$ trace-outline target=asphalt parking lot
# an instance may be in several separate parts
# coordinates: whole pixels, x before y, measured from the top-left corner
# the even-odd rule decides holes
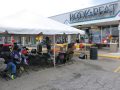
[[[20,77],[21,78],[15,78],[17,79],[13,80],[6,81],[2,79],[0,79],[0,90],[120,90],[120,72],[119,68],[120,64],[120,60],[116,59],[99,58],[99,60],[80,60],[79,58],[75,57],[74,58],[73,57],[74,61],[73,63],[70,62],[64,65],[58,66],[54,68],[53,67],[51,68],[40,69],[37,71],[30,71],[29,74],[25,74]]]

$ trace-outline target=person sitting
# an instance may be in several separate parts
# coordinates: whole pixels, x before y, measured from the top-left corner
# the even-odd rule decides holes
[[[11,53],[12,58],[15,62],[15,64],[20,64],[21,62],[21,58],[20,49],[16,48],[14,48],[14,49]]]
[[[26,47],[22,47],[24,48],[21,50],[21,56],[24,64],[28,65],[28,52]]]
[[[66,59],[65,58],[66,54],[63,49],[63,47],[60,47],[60,51],[57,57],[57,64],[65,64],[66,63]]]
[[[24,63],[25,61],[24,60],[27,60],[23,58],[21,53],[21,49],[17,49],[16,47],[12,52],[11,54],[11,56],[14,61],[14,62],[16,66],[16,69],[17,69],[17,76],[19,76],[20,75],[20,71],[22,70],[22,71],[24,71],[24,66],[23,65],[27,63]],[[28,64],[28,63],[27,64]]]
[[[11,79],[15,79],[16,75],[16,68],[15,61],[12,59],[10,54],[6,54],[5,56],[4,54],[5,58],[4,56],[5,64],[7,64],[7,66],[4,71],[6,74],[9,70]]]
[[[21,52],[23,55],[27,55],[28,53],[27,49],[28,48],[24,47],[23,48],[21,51]]]
[[[68,62],[73,56],[75,47],[74,48],[74,43],[70,43],[70,45],[67,50],[66,53],[66,58]]]

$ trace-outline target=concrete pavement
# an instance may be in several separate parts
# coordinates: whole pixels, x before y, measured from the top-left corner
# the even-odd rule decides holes
[[[120,66],[120,62],[119,60],[115,60],[109,59],[107,60],[102,57],[97,60],[82,60],[77,57],[72,58],[75,60],[74,63],[68,63],[59,67],[53,68],[47,68],[43,70],[29,72],[29,74],[22,75],[22,77],[18,78],[17,79],[8,81],[0,80],[0,90],[120,90],[120,73],[115,73],[114,70],[118,67]]]
[[[115,52],[113,53],[106,50],[107,51],[103,50],[99,50],[98,53],[99,58],[100,57],[111,58],[116,59],[120,59],[120,52],[118,53],[119,52]]]

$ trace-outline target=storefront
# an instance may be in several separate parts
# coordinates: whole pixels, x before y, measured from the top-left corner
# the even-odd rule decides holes
[[[84,38],[88,39],[88,43],[106,44],[114,43],[118,43],[119,39],[119,35],[118,26],[120,22],[120,1],[116,1],[114,2],[108,3],[92,7],[79,10],[78,10],[71,12],[58,15],[50,17],[49,18],[53,19],[60,22],[79,29],[85,30],[86,34],[84,37]]]

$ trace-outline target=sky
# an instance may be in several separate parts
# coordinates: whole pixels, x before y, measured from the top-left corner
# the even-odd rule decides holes
[[[86,8],[92,6],[98,5],[104,3],[115,1],[118,1],[116,0],[0,0],[0,18],[4,18],[3,17],[11,15],[17,13],[25,11],[30,11],[35,12],[41,15],[41,16],[48,17],[64,13],[72,11],[77,10],[84,8]]]

